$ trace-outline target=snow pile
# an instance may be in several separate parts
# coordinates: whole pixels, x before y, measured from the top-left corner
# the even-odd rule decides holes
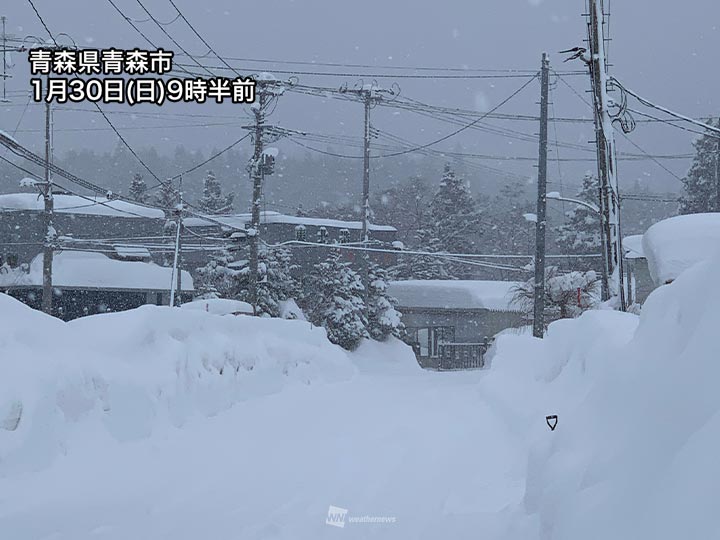
[[[211,313],[217,315],[238,315],[242,314],[253,315],[253,309],[252,305],[246,302],[238,300],[221,298],[213,298],[211,299],[199,299],[182,305],[182,309],[199,310]]]
[[[292,383],[306,385],[319,381],[345,380],[356,371],[343,351],[328,342],[324,330],[303,322],[249,317],[223,317],[200,311],[148,306],[125,312],[88,317],[64,323],[29,308],[6,295],[0,295],[0,312],[4,321],[0,328],[0,343],[3,353],[0,363],[0,476],[45,467],[62,450],[65,438],[80,424],[91,423],[84,433],[104,433],[118,441],[141,439],[164,427],[184,425],[193,415],[212,416],[240,401],[273,393]]]
[[[496,372],[486,380],[485,392],[497,398],[496,410],[506,412],[529,450],[524,501],[509,524],[505,538],[577,539],[646,538],[674,540],[678,538],[719,538],[716,504],[720,482],[720,394],[717,390],[720,368],[717,359],[716,333],[720,322],[720,283],[716,280],[720,258],[701,263],[680,275],[672,284],[657,290],[648,298],[634,334],[634,316],[615,312],[588,312],[578,319],[554,323],[543,343],[531,338],[500,336],[493,363]],[[552,433],[544,423],[545,415],[558,414],[558,428]]]
[[[647,258],[651,276],[656,285],[661,285],[673,280],[683,271],[700,261],[709,259],[720,252],[720,213],[702,213],[677,216],[659,222],[650,227],[643,236],[642,247]]]

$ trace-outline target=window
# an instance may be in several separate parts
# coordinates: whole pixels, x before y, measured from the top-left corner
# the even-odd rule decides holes
[[[299,225],[295,227],[295,235],[296,241],[305,241],[306,239],[306,229],[304,225]]]
[[[317,239],[318,243],[323,243],[323,244],[328,242],[328,232],[326,228],[327,227],[321,226],[318,231],[317,234]]]
[[[343,244],[349,243],[350,239],[350,232],[348,229],[344,228],[339,231],[339,241],[342,245]]]

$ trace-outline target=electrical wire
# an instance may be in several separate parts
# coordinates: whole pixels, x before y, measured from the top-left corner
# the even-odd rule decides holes
[[[32,0],[28,0],[28,2],[31,6],[37,17],[55,45],[55,46],[59,46],[55,38],[42,17],[38,11]]]

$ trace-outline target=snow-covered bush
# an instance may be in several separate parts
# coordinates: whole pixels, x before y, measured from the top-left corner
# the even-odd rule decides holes
[[[546,323],[557,319],[578,317],[583,312],[596,306],[598,301],[599,281],[597,274],[593,271],[582,272],[574,271],[563,274],[554,265],[545,269],[545,289],[544,302]],[[531,319],[533,314],[534,298],[534,278],[533,278],[513,288],[513,300]]]

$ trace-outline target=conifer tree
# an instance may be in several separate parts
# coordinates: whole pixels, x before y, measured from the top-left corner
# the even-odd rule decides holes
[[[147,202],[147,186],[143,178],[143,176],[138,173],[135,173],[129,187],[129,191],[128,191],[130,198],[140,203],[144,203]]]
[[[718,142],[718,134],[704,134],[694,141],[695,155],[690,169],[683,180],[683,194],[680,200],[680,214],[686,214],[708,212],[720,212],[718,205],[718,159],[720,159],[720,149]],[[714,121],[710,119],[709,124],[720,128],[720,118]]]
[[[598,252],[601,247],[601,229],[600,216],[589,208],[574,204],[572,209],[566,213],[567,222],[557,228],[556,244],[563,253],[574,254],[585,254]],[[576,197],[578,199],[593,204],[597,206],[599,198],[599,182],[596,176],[586,173],[583,179],[582,186]]]
[[[178,190],[174,187],[172,179],[167,179],[158,189],[154,199],[156,205],[166,210],[166,214],[168,214],[180,203],[180,195]]]
[[[330,341],[348,350],[352,350],[357,347],[362,339],[369,337],[363,297],[364,288],[359,275],[351,269],[349,263],[341,261],[339,252],[332,252],[325,261],[315,265],[313,273],[310,277],[310,285],[304,301],[308,308],[310,321],[314,324],[325,328]]]
[[[401,315],[395,308],[398,302],[388,294],[388,272],[377,264],[371,263],[368,270],[367,313],[368,322],[367,329],[371,338],[383,342],[391,336],[402,337],[404,326],[401,321]]]
[[[225,196],[222,193],[222,188],[213,171],[209,170],[204,180],[203,195],[198,202],[198,206],[205,212],[209,214],[226,214],[231,212],[234,197],[232,193]]]

